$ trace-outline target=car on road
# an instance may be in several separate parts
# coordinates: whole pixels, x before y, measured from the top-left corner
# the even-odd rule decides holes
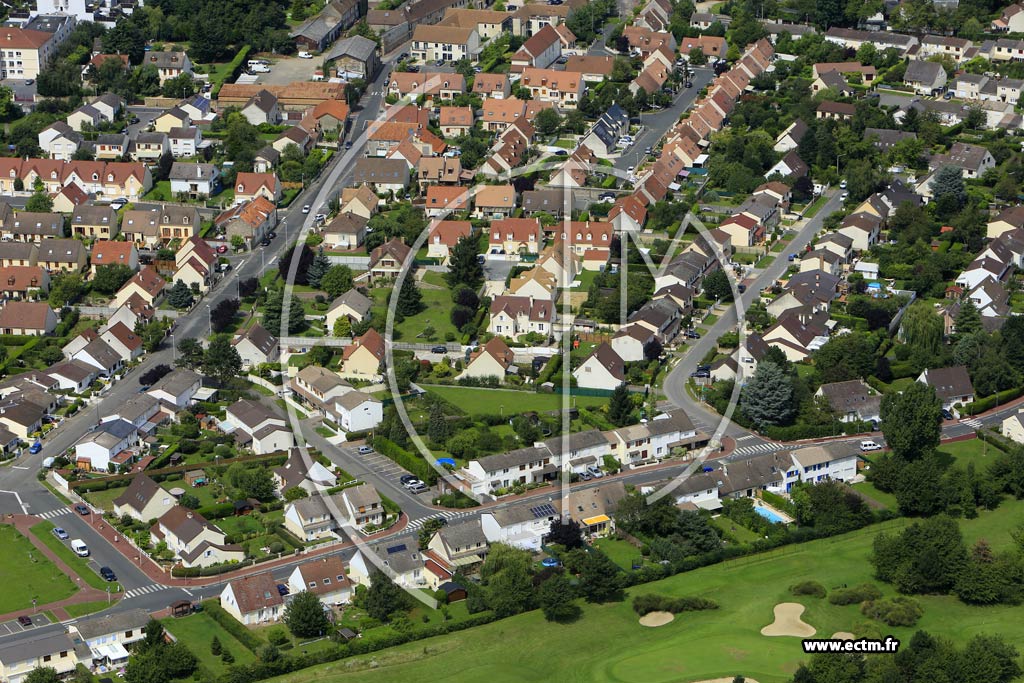
[[[221,254],[226,253],[227,253],[228,249],[227,245],[218,245],[216,252]]]
[[[261,240],[260,245],[264,247],[270,246],[271,243],[269,239],[265,238]]]
[[[635,166],[629,166],[627,169],[627,173],[631,175],[633,174],[635,170]]]
[[[39,453],[42,449],[42,444],[37,441],[30,446],[29,451],[30,454],[35,454]]]
[[[140,121],[139,117],[132,115],[129,121],[130,124],[138,124]]]
[[[30,617],[26,615],[22,615],[17,618],[18,623],[23,627],[32,627],[33,623]]]
[[[798,254],[794,253],[788,256],[788,261],[791,262],[795,261],[798,257]]]
[[[881,450],[882,447],[874,441],[866,440],[865,441],[861,441],[859,446],[861,451],[865,452],[876,451]]]
[[[357,450],[358,454],[363,455],[369,454],[374,452],[373,448],[369,446],[360,446]]]
[[[700,339],[701,337],[699,333],[694,330],[687,330],[685,333],[686,338],[693,339]]]
[[[842,200],[841,201],[845,202],[848,198],[849,197],[849,193],[847,192],[843,192],[840,198]]]
[[[74,511],[79,514],[84,516],[89,515],[91,511],[90,508],[83,504],[79,503],[74,506]]]
[[[280,583],[276,585],[276,587],[278,592],[281,597],[289,595],[290,591],[289,587],[285,584]]]
[[[447,353],[448,350],[446,346],[444,346],[438,345],[440,346],[435,346],[431,348],[431,352],[434,353]]]
[[[352,145],[352,141],[351,140],[347,140],[344,145],[345,150],[347,150],[351,149]]]
[[[590,465],[587,467],[587,471],[593,478],[601,478],[604,476],[604,472],[596,465]]]
[[[28,79],[24,82],[26,86],[30,86],[34,84],[34,79]]]
[[[847,182],[845,179],[841,181],[839,187],[844,190],[847,188]]]
[[[694,378],[710,378],[710,372],[707,370],[695,370],[690,376]]]
[[[116,581],[117,577],[113,570],[109,566],[104,566],[100,568],[99,573],[102,578],[109,582]]]
[[[950,411],[946,409],[942,409],[941,412],[942,418],[946,420],[951,420],[955,419],[953,415]]]
[[[268,233],[267,234],[267,239],[274,240],[277,236],[276,232],[272,231]]]
[[[61,527],[53,527],[52,532],[58,539],[63,540],[68,540],[69,534]]]
[[[307,204],[302,207],[302,213],[305,214],[309,214],[311,210],[311,205]]]
[[[435,61],[435,66],[440,67],[445,65],[445,60],[443,59],[439,59]]]

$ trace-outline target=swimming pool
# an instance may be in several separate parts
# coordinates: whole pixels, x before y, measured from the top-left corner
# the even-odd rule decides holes
[[[768,508],[759,505],[755,505],[754,510],[757,514],[774,523],[785,523],[784,519],[774,511]]]

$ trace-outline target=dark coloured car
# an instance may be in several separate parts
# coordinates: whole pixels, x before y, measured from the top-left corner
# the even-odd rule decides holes
[[[285,596],[289,594],[290,590],[288,586],[284,584],[279,583],[276,587],[278,592],[281,597]]]
[[[686,337],[690,339],[699,339],[701,338],[700,334],[693,330],[687,330],[685,334]]]
[[[22,626],[27,628],[28,627],[32,627],[33,623],[30,617],[25,615],[22,615],[17,618],[18,623]]]
[[[261,246],[265,247],[270,246],[271,243],[269,239],[264,238],[261,242],[260,241]]]
[[[90,514],[90,509],[86,505],[82,504],[76,504],[74,507],[74,511],[81,515],[85,516]]]
[[[434,346],[431,350],[432,353],[447,353],[448,350],[446,346]]]
[[[399,480],[401,484],[405,485],[414,481],[418,481],[418,478],[413,475],[409,474],[404,474],[406,475],[401,475]]]
[[[953,414],[948,410],[944,409],[942,409],[941,414],[942,414],[942,418],[946,420],[953,420],[954,418]]]
[[[277,236],[276,232],[272,231],[267,234],[267,239],[272,240],[276,238]]]
[[[117,577],[113,570],[110,567],[104,566],[100,568],[99,573],[102,578],[107,581],[110,582],[116,581]]]

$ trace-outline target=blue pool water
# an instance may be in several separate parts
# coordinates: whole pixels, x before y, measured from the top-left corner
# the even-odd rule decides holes
[[[785,523],[784,519],[772,510],[759,505],[754,507],[756,513],[774,523]]]

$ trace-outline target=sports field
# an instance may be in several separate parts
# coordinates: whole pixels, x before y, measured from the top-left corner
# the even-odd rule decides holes
[[[829,637],[837,631],[855,632],[862,618],[857,606],[836,607],[823,600],[789,595],[788,586],[802,580],[817,580],[829,589],[873,580],[868,557],[878,526],[840,537],[817,541],[698,570],[633,589],[633,593],[706,596],[720,602],[719,611],[679,614],[673,623],[655,630],[641,627],[628,602],[586,607],[579,622],[565,626],[546,623],[538,611],[463,632],[344,660],[273,680],[279,683],[297,683],[312,680],[329,683],[435,680],[496,683],[560,681],[634,683],[686,683],[741,674],[764,683],[784,683],[804,656],[798,638],[761,636],[759,629],[772,622],[774,605],[783,602],[800,602],[808,607],[801,618],[817,629],[816,637]],[[1001,633],[1009,642],[1024,643],[1024,626],[1019,607],[968,607],[951,597],[919,597],[925,614],[914,628],[892,628],[876,622],[879,631],[907,640],[917,628],[962,641],[978,633]],[[995,548],[1007,548],[1012,542],[1009,531],[1024,519],[1024,501],[1006,501],[999,509],[960,523],[968,544],[984,536]],[[885,529],[897,530],[910,521],[896,520],[886,523]],[[887,585],[877,583],[887,595],[893,592]]]

